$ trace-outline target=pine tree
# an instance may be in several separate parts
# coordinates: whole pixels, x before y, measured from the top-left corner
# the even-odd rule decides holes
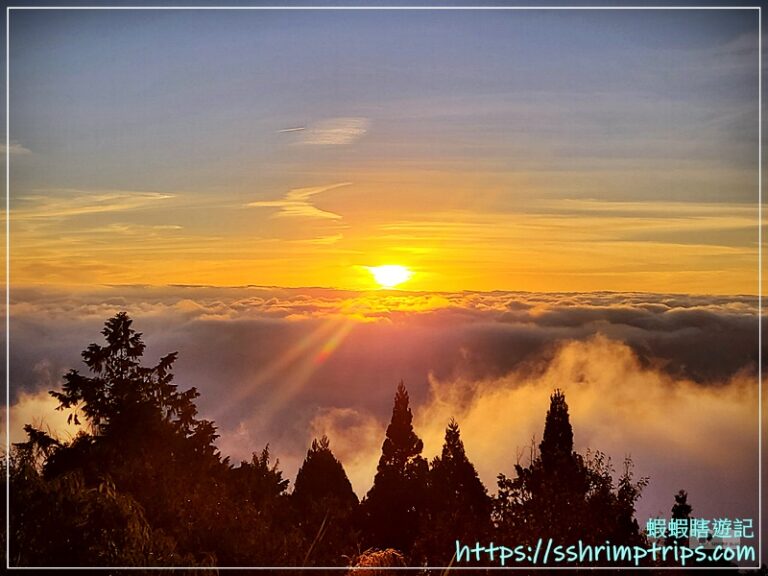
[[[283,513],[287,480],[283,480],[275,465],[271,467],[267,450],[244,467],[232,469],[226,460],[222,461],[214,443],[216,436],[214,423],[197,418],[195,388],[179,391],[173,381],[172,367],[177,354],[164,355],[156,366],[143,366],[144,343],[123,311],[107,321],[103,332],[106,344],[90,344],[82,354],[90,375],[73,370],[66,374],[62,390],[50,392],[60,403],[59,409],[70,411],[70,420],[85,427],[71,442],[62,442],[28,426],[29,441],[18,446],[37,461],[42,472],[40,494],[52,493],[60,504],[69,495],[58,488],[67,477],[82,478],[83,494],[89,494],[106,484],[122,497],[115,502],[137,502],[147,523],[170,541],[164,549],[177,551],[182,564],[262,565],[294,563],[301,538]],[[35,529],[34,518],[21,518],[18,530]],[[59,563],[78,564],[76,556],[60,556]],[[88,529],[99,530],[98,521],[84,520]]]
[[[336,459],[331,450],[327,435],[313,441],[305,459],[297,474],[292,498],[298,515],[298,522],[306,538],[309,545],[305,553],[303,565],[338,566],[346,565],[347,561],[344,557],[353,555],[356,551],[357,535],[354,529],[354,513],[358,504],[358,499],[340,461]]]
[[[313,440],[310,448],[304,461],[297,474],[293,495],[294,500],[303,504],[324,499],[331,499],[336,501],[338,505],[348,508],[358,504],[357,498],[341,462],[335,458],[330,448],[330,441],[326,435],[321,438]]]
[[[532,451],[529,465],[516,464],[517,478],[511,479],[499,474],[499,491],[494,503],[493,517],[501,537],[529,544],[535,543],[538,538],[550,538],[563,542],[575,542],[579,540],[589,544],[602,544],[607,539],[616,544],[642,544],[643,540],[634,516],[635,504],[647,482],[647,477],[633,482],[631,460],[626,458],[624,472],[615,487],[610,459],[600,452],[588,452],[586,460],[573,449],[573,431],[564,394],[556,389],[550,398],[550,406],[546,416],[543,438],[539,446],[539,452]]]
[[[27,427],[29,442],[19,445],[20,449],[42,455],[42,479],[55,487],[61,478],[76,476],[82,479],[84,493],[102,486],[107,478],[117,494],[128,495],[136,500],[150,525],[175,538],[180,551],[202,555],[216,548],[215,506],[221,506],[220,487],[227,468],[221,461],[214,443],[217,436],[212,422],[198,419],[194,401],[198,394],[194,388],[181,392],[173,382],[172,366],[178,356],[175,352],[162,357],[157,365],[148,367],[141,364],[145,348],[141,334],[132,329],[132,321],[124,311],[107,320],[102,331],[106,344],[90,344],[82,354],[89,376],[72,369],[65,375],[62,390],[49,393],[59,401],[59,410],[70,410],[69,421],[85,427],[70,443],[55,441],[39,430]]]
[[[687,502],[688,495],[685,490],[681,490],[674,496],[675,502],[671,510],[673,519],[690,519],[690,515],[693,509],[691,505]]]
[[[542,527],[554,536],[560,537],[568,541],[586,534],[581,525],[584,518],[586,497],[588,489],[586,470],[581,457],[573,451],[573,433],[567,404],[563,392],[557,388],[550,397],[550,406],[546,416],[543,437],[539,447],[540,452],[538,482],[533,484],[532,488],[536,503],[535,512]]]
[[[587,534],[582,525],[586,518],[586,504],[589,487],[589,474],[580,455],[573,451],[573,433],[564,394],[558,389],[550,396],[550,406],[546,416],[543,438],[539,446],[539,454],[533,454],[529,466],[515,465],[517,476],[514,480],[499,475],[499,495],[496,502],[495,520],[506,536],[528,542],[535,542],[538,537],[552,537],[561,541],[575,541]]]
[[[692,506],[688,502],[688,495],[686,491],[681,489],[674,497],[675,502],[671,509],[671,518],[678,521],[682,520],[689,521],[693,510]],[[679,546],[688,545],[688,538],[684,537],[674,537],[668,534],[665,540],[665,545],[669,546],[673,546],[676,544]]]
[[[542,465],[548,471],[555,473],[559,472],[570,465],[573,460],[573,432],[570,422],[568,407],[562,390],[556,389],[550,398],[550,405],[546,417],[543,438],[539,446]]]
[[[419,524],[425,505],[428,464],[421,455],[423,444],[414,431],[408,393],[401,380],[396,391],[391,421],[387,429],[373,485],[363,503],[365,533],[368,545],[381,549],[392,548],[409,555],[419,529]]]
[[[92,376],[85,376],[73,369],[66,373],[62,391],[51,391],[50,395],[59,401],[59,410],[71,410],[68,420],[79,424],[78,411],[82,412],[95,435],[105,438],[121,436],[128,430],[134,430],[141,421],[152,419],[169,424],[176,433],[189,439],[201,455],[213,456],[216,451],[213,444],[217,436],[212,422],[197,419],[197,409],[193,401],[200,395],[194,387],[180,393],[173,381],[172,367],[178,356],[176,352],[164,355],[155,367],[143,367],[141,361],[145,348],[141,334],[132,329],[132,321],[125,312],[120,312],[106,322],[102,331],[107,345],[90,344],[81,355]]]
[[[258,566],[263,565],[296,565],[301,559],[301,551],[304,546],[304,538],[297,526],[290,504],[290,496],[287,492],[289,480],[284,478],[279,466],[279,459],[273,459],[268,444],[259,452],[254,452],[250,462],[242,461],[239,466],[229,469],[226,479],[227,496],[224,502],[228,507],[217,513],[223,532],[216,535],[219,548],[220,565]]]
[[[433,459],[429,474],[427,518],[423,525],[417,546],[418,552],[429,565],[438,566],[448,565],[455,551],[455,539],[466,542],[482,540],[489,535],[490,527],[491,500],[472,463],[467,458],[459,427],[452,418],[445,431],[445,439],[441,454]]]

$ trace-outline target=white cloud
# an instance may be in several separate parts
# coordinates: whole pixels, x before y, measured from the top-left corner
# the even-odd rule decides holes
[[[18,142],[12,140],[9,145],[4,144],[0,144],[0,152],[3,156],[7,153],[14,155],[30,154],[32,152],[30,150]]]
[[[551,391],[558,386],[565,391],[574,430],[575,448],[583,453],[589,448],[606,451],[618,470],[625,455],[632,455],[638,475],[650,475],[654,497],[641,503],[639,517],[653,513],[660,505],[667,506],[676,490],[686,487],[701,515],[737,515],[735,509],[725,509],[724,501],[717,502],[718,485],[743,494],[745,508],[754,492],[753,474],[757,458],[757,381],[745,373],[738,373],[716,386],[701,386],[689,380],[670,376],[655,366],[644,366],[629,345],[598,335],[590,339],[563,343],[540,374],[533,377],[515,371],[499,379],[476,381],[430,379],[430,400],[423,406],[414,408],[415,428],[423,439],[427,456],[439,453],[446,424],[451,417],[458,419],[468,454],[491,491],[498,471],[514,476],[513,466],[519,457],[526,464],[532,437],[539,443]]]
[[[438,455],[449,417],[457,417],[469,457],[492,493],[498,472],[510,474],[519,453],[525,459],[532,434],[540,441],[549,395],[556,386],[566,391],[578,451],[600,449],[612,456],[617,469],[626,453],[633,457],[638,475],[651,475],[651,482],[640,503],[639,518],[669,510],[676,490],[688,489],[697,514],[712,517],[751,517],[756,489],[756,427],[757,297],[619,293],[402,293],[372,294],[323,289],[181,286],[113,286],[82,290],[16,287],[11,305],[13,347],[11,370],[17,392],[57,388],[62,374],[78,364],[83,346],[96,338],[104,320],[119,310],[128,310],[148,342],[148,356],[178,349],[180,356],[174,371],[181,388],[198,387],[200,414],[219,425],[221,451],[237,462],[268,444],[286,478],[293,479],[312,438],[327,433],[359,497],[370,488],[391,410],[395,385],[403,377],[411,395],[415,430],[425,442],[424,457]],[[51,399],[41,392],[33,403],[30,398],[13,408],[13,428],[44,415],[48,425],[59,430]],[[339,315],[360,320],[343,341],[338,337]],[[318,364],[318,352],[333,350]]]
[[[143,208],[160,200],[166,200],[174,197],[174,195],[154,192],[124,191],[126,190],[87,191],[65,189],[61,190],[46,190],[44,194],[33,195],[19,198],[20,205],[13,209],[11,215],[14,220],[34,220],[63,218],[89,214],[126,211]]]
[[[319,121],[310,125],[304,129],[290,129],[284,131],[300,131],[301,135],[300,144],[311,145],[342,145],[349,144],[357,140],[365,134],[368,130],[371,122],[366,118],[362,117],[337,117]]]
[[[313,196],[326,191],[349,185],[349,181],[326,186],[302,188],[290,190],[282,199],[267,201],[257,201],[246,204],[247,207],[265,207],[278,208],[279,210],[272,215],[271,218],[290,217],[297,217],[321,219],[341,219],[341,215],[331,212],[322,210],[311,204],[310,199]]]

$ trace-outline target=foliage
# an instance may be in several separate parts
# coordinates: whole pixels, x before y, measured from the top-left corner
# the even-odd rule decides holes
[[[447,566],[451,561],[455,552],[455,539],[465,542],[485,541],[491,534],[491,500],[474,467],[467,457],[458,424],[452,419],[446,428],[444,445],[440,456],[434,458],[430,468],[424,526],[416,545],[417,553],[430,566]]]
[[[532,545],[540,538],[551,538],[559,542],[576,542],[580,540],[588,544],[601,544],[608,540],[616,544],[642,544],[638,523],[634,520],[635,504],[647,482],[645,477],[633,483],[631,459],[627,458],[617,487],[614,483],[611,463],[602,452],[588,453],[586,459],[573,450],[573,433],[564,394],[556,389],[550,398],[550,406],[546,416],[544,432],[537,454],[534,450],[528,467],[516,463],[517,478],[511,479],[499,474],[499,490],[494,506],[494,518],[500,537]]]
[[[428,463],[421,455],[423,444],[414,431],[408,393],[402,381],[396,391],[391,421],[388,426],[373,485],[363,502],[365,539],[368,545],[381,549],[392,548],[408,554],[419,532],[426,494]]]
[[[134,498],[119,491],[109,477],[105,477],[95,486],[87,486],[81,473],[76,471],[62,475],[51,481],[44,481],[25,450],[18,450],[14,454],[10,475],[12,497],[10,502],[11,544],[11,558],[15,566],[59,566],[63,564],[75,566],[171,566],[192,561],[177,553],[173,540],[165,536],[161,531],[153,530],[145,518],[142,508]]]
[[[355,526],[355,514],[358,501],[342,465],[333,455],[328,438],[324,437],[313,440],[306,457],[298,472],[292,497],[300,526],[309,544],[303,561],[303,565],[332,566],[346,566],[347,558],[356,552],[357,537]]]
[[[164,534],[191,564],[269,563],[273,556],[287,563],[295,561],[295,555],[286,551],[297,547],[297,543],[272,527],[278,522],[279,499],[288,485],[275,465],[269,466],[269,453],[266,449],[250,463],[234,468],[220,458],[214,443],[216,436],[214,423],[197,418],[196,389],[178,390],[171,371],[177,353],[165,355],[156,366],[144,367],[141,362],[145,346],[127,314],[121,312],[106,322],[103,332],[106,345],[90,344],[82,355],[91,376],[72,370],[66,375],[62,390],[51,393],[84,429],[71,441],[65,444],[28,425],[28,441],[17,446],[28,463],[40,465],[39,479],[26,475],[20,484],[50,494],[60,494],[62,478],[79,478],[84,491],[97,489],[108,477],[118,494],[129,496],[158,535]],[[31,515],[17,518],[21,532],[30,527]],[[60,563],[77,563],[72,554],[61,550]],[[132,563],[139,563],[138,556],[131,556]]]

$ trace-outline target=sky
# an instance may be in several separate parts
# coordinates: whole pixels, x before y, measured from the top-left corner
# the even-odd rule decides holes
[[[631,454],[637,475],[651,477],[637,516],[667,515],[678,489],[688,489],[695,512],[709,516],[756,516],[758,311],[758,37],[755,11],[69,11],[13,11],[10,20],[10,423],[13,442],[30,421],[73,435],[49,394],[69,368],[82,368],[79,352],[97,339],[104,320],[126,309],[148,342],[148,362],[178,349],[177,384],[200,389],[200,414],[217,422],[221,452],[237,463],[268,443],[291,481],[312,439],[326,433],[360,497],[370,488],[397,384],[403,378],[411,395],[416,431],[425,441],[425,457],[437,455],[448,419],[458,419],[469,456],[492,494],[497,473],[513,474],[514,465],[543,427],[550,392],[559,386],[569,402],[577,449],[607,451],[617,468]],[[412,276],[396,290],[380,290],[368,268],[382,265],[406,266]]]
[[[11,272],[14,284],[172,284],[315,286],[360,289],[376,288],[366,267],[397,263],[414,271],[407,287],[414,290],[601,290],[733,294],[757,292],[757,13],[753,11],[505,11],[501,12],[371,11],[12,11],[10,31]]]

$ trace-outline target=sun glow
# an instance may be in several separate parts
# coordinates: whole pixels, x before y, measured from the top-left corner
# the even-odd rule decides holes
[[[412,272],[406,267],[398,265],[384,265],[375,267],[366,267],[373,276],[376,282],[383,288],[392,288],[406,281],[412,276]]]

